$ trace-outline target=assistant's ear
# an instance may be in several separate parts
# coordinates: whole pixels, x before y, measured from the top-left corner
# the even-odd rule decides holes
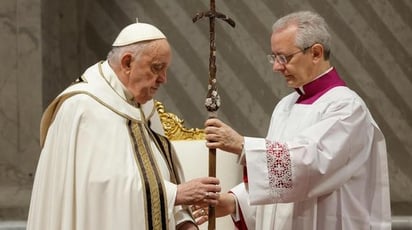
[[[324,49],[322,45],[320,44],[314,44],[311,49],[312,53],[312,55],[315,61],[323,59],[323,55],[324,55],[323,53]]]

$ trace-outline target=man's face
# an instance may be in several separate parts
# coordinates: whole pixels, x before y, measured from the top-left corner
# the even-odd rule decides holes
[[[152,41],[144,50],[139,57],[133,59],[130,65],[130,71],[126,87],[133,96],[136,102],[143,104],[152,99],[162,83],[166,83],[167,79],[166,73],[171,61],[171,49],[166,39]]]
[[[284,55],[287,59],[287,64],[281,64],[277,59],[273,64],[273,71],[281,73],[285,77],[288,87],[297,88],[306,84],[312,80],[316,76],[312,76],[313,68],[311,58],[311,53],[310,49],[305,52],[299,48],[295,45],[296,27],[294,26],[288,26],[290,27],[273,32],[271,38],[271,44],[272,54],[277,55]]]

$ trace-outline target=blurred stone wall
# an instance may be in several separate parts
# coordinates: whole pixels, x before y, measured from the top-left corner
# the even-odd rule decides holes
[[[26,217],[28,208],[35,167],[39,154],[39,122],[42,111],[42,60],[41,9],[40,0],[21,1],[11,0],[2,0],[0,4],[0,58],[1,62],[0,75],[0,219],[21,219]]]
[[[202,127],[207,114],[203,104],[206,93],[209,48],[208,21],[202,20],[194,24],[191,19],[197,12],[207,10],[208,0],[126,0],[122,1],[108,0],[33,0],[29,1],[3,0],[0,4],[0,57],[3,64],[0,74],[0,219],[26,219],[32,179],[39,155],[38,130],[41,113],[50,101],[89,66],[105,58],[112,42],[122,27],[135,21],[136,16],[140,21],[155,24],[167,35],[173,50],[173,62],[168,74],[168,82],[157,95],[157,99],[163,102],[168,110],[183,118],[187,127]],[[217,68],[218,85],[222,101],[219,117],[230,124],[240,132],[250,136],[265,136],[272,110],[279,99],[290,92],[281,76],[272,73],[271,66],[266,59],[266,54],[271,53],[269,41],[272,23],[284,14],[298,10],[313,10],[321,14],[328,22],[333,35],[332,62],[347,83],[364,98],[375,118],[386,136],[389,154],[392,206],[394,215],[412,215],[412,118],[412,56],[412,1],[406,0],[322,0],[216,0],[217,10],[226,14],[237,22],[235,29],[220,20],[216,26]]]

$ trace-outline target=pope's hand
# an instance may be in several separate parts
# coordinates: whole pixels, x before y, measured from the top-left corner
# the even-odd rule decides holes
[[[195,179],[189,181],[178,185],[177,188],[177,193],[175,203],[175,205],[192,205],[196,204],[201,205],[217,205],[219,197],[219,192],[221,191],[221,187],[219,184],[219,179],[212,177],[204,177]]]

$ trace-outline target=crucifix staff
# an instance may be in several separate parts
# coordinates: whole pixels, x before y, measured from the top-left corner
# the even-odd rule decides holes
[[[215,32],[215,22],[216,18],[224,21],[233,27],[235,27],[235,23],[232,19],[225,15],[216,11],[215,0],[210,0],[210,9],[209,11],[197,13],[192,20],[194,23],[198,20],[204,17],[208,17],[209,19],[210,52],[209,53],[209,70],[208,89],[207,96],[205,102],[205,106],[209,114],[209,118],[217,117],[217,111],[219,108],[221,103],[217,88],[216,69],[216,55]],[[209,149],[209,177],[216,177],[216,149]],[[208,230],[214,230],[215,228],[216,217],[215,216],[215,208],[209,205],[208,220]]]

